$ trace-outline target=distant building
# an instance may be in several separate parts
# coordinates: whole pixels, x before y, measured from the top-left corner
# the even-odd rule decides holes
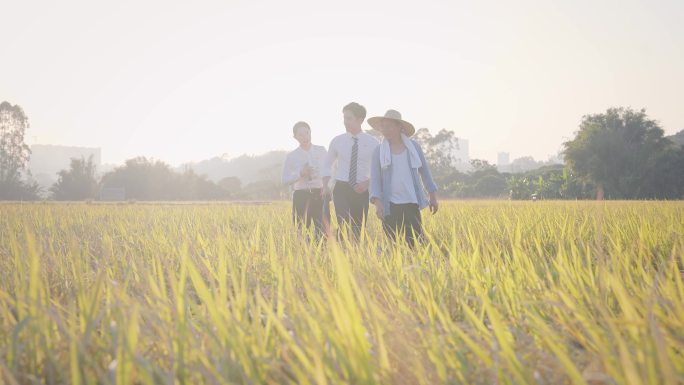
[[[83,158],[87,160],[92,154],[93,163],[97,168],[101,163],[101,149],[97,148],[51,145],[41,145],[35,144],[31,146],[31,154],[28,166],[33,178],[43,187],[48,187],[58,180],[57,173],[62,170],[67,170],[70,168],[71,158]]]
[[[456,162],[456,167],[458,171],[464,172],[470,170],[469,142],[467,139],[458,138],[458,150],[456,148],[452,154]]]
[[[497,161],[496,165],[499,172],[506,172],[510,171],[510,154],[507,152],[499,152],[497,155]]]

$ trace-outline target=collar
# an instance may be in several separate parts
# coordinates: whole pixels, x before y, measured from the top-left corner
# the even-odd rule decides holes
[[[363,133],[364,135],[363,129],[362,131],[355,135],[350,133],[351,132],[345,132],[345,135],[350,138],[359,138],[359,140]]]

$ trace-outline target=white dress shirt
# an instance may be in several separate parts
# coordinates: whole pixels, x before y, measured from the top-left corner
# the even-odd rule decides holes
[[[335,171],[334,179],[345,182],[349,182],[349,175],[351,159],[352,147],[354,143],[353,137],[358,137],[357,179],[357,183],[363,182],[370,179],[370,166],[373,152],[380,142],[371,135],[364,132],[354,135],[347,132],[337,136],[331,141],[326,159],[324,163],[321,175],[324,177],[331,177],[331,170],[333,163],[337,162],[336,173]]]
[[[323,146],[312,145],[307,151],[300,147],[290,152],[287,156],[283,167],[282,182],[285,185],[289,185],[294,184],[294,189],[297,190],[318,188],[322,187],[321,171],[325,160],[327,152]],[[314,169],[313,173],[310,178],[302,177],[300,173],[307,163]]]

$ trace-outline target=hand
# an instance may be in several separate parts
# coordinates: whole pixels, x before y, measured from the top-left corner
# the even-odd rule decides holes
[[[324,199],[330,197],[330,189],[328,185],[326,184],[325,183],[321,189],[321,197]]]
[[[368,190],[369,185],[369,181],[367,180],[368,181],[360,182],[354,185],[354,191],[357,193],[362,193]]]
[[[310,178],[313,172],[313,170],[311,166],[307,164],[307,165],[304,166],[300,172],[300,176],[304,178]]]
[[[436,194],[432,193],[430,193],[429,202],[429,208],[432,214],[435,214],[438,210],[439,205],[437,199]]]
[[[378,201],[376,201],[375,205],[375,209],[376,215],[379,219],[384,220],[384,212],[382,204]]]

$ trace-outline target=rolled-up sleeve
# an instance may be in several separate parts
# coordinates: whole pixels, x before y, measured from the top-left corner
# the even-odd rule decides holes
[[[299,171],[294,169],[294,162],[291,155],[287,155],[283,168],[281,182],[284,185],[290,185],[296,182],[300,178]]]
[[[322,177],[322,171],[325,167],[325,163],[327,158],[328,153],[325,147],[321,146],[320,147],[320,156],[317,163],[318,171],[319,176]]]
[[[369,191],[369,198],[371,201],[376,198],[382,200],[382,176],[381,171],[380,158],[379,154],[380,146],[376,146],[373,152],[371,160],[370,180]]]
[[[335,145],[335,138],[330,143],[328,148],[327,153],[324,159],[321,171],[321,177],[331,177],[331,172],[332,166],[335,160],[337,155]]]
[[[432,177],[430,169],[428,163],[425,158],[422,148],[418,144],[414,142],[416,148],[417,148],[418,152],[422,165],[419,171],[421,178],[423,184],[427,191],[430,193],[437,191],[437,187]]]

